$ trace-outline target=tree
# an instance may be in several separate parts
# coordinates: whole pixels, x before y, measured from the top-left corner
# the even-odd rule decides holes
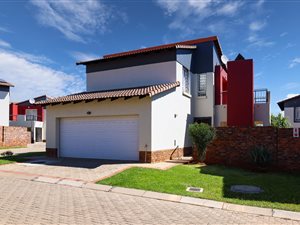
[[[190,137],[191,136],[193,144],[197,151],[197,158],[198,160],[203,162],[205,160],[207,145],[212,142],[216,135],[216,132],[214,128],[209,125],[205,123],[196,123],[189,125],[189,129],[188,129]]]
[[[278,128],[289,128],[291,126],[290,123],[289,123],[287,118],[283,117],[281,113],[280,114],[279,112],[277,116],[272,114],[271,117],[271,125]]]

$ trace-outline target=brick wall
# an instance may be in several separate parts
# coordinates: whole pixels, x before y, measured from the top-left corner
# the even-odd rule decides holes
[[[142,162],[153,163],[166,161],[167,160],[179,158],[185,155],[190,155],[192,151],[192,148],[190,147],[185,147],[183,148],[177,148],[176,150],[172,149],[155,151],[150,151],[144,152],[146,151],[140,151],[139,154],[139,161]]]
[[[0,146],[3,147],[7,147],[24,146],[24,147],[31,143],[31,134],[27,129],[26,127],[14,127],[10,126],[8,127],[4,126],[0,126]]]
[[[208,146],[206,158],[205,162],[208,164],[220,164],[230,166],[245,168],[253,168],[254,166],[251,159],[250,152],[254,146],[258,145],[266,147],[271,152],[272,158],[272,164],[269,169],[276,169],[288,171],[300,171],[300,138],[293,138],[293,129],[279,129],[272,127],[239,128],[237,127],[223,127],[221,128],[217,128],[217,138]]]

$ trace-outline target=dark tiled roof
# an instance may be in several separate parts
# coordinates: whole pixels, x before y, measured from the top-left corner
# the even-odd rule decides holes
[[[10,83],[5,81],[6,80],[0,79],[0,86],[5,86],[14,87],[14,85]]]
[[[126,97],[145,96],[147,95],[151,97],[155,95],[166,91],[179,86],[180,84],[178,80],[177,82],[162,84],[148,86],[142,87],[132,88],[113,90],[108,90],[96,92],[84,92],[70,95],[46,100],[37,102],[35,104],[45,105],[54,104],[74,102],[85,101],[95,100],[100,99],[115,98]]]
[[[78,65],[81,64],[85,65],[88,63],[99,61],[103,61],[108,60],[114,58],[123,57],[133,55],[150,52],[173,48],[177,48],[194,49],[196,48],[196,44],[208,42],[213,41],[215,45],[218,56],[220,58],[222,54],[222,50],[219,42],[217,36],[213,36],[211,37],[203,38],[186,41],[179,42],[168,44],[162,45],[146,48],[140,49],[124,52],[106,55],[105,54],[101,60],[101,58],[93,60],[80,62],[75,63]]]
[[[285,102],[286,102],[300,98],[300,94],[295,96],[294,97],[288,98],[278,102],[279,103],[277,103],[281,110],[283,111],[284,110],[284,106]]]

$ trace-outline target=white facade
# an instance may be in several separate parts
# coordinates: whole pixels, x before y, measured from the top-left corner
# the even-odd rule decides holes
[[[198,87],[199,79],[198,74],[193,74],[192,77],[192,110],[195,118],[196,117],[211,117],[212,123],[211,125],[214,126],[214,100],[215,102],[214,94],[215,90],[214,89],[214,73],[205,73],[206,77],[206,96],[198,96]]]
[[[176,82],[176,61],[170,61],[168,62],[164,62],[124,68],[118,69],[109,70],[97,72],[87,73],[87,91],[96,91],[118,89],[123,88],[138,87],[148,85],[152,85],[172,82]]]
[[[8,91],[4,91],[0,90],[0,126],[9,126],[9,109],[10,95]]]
[[[190,93],[183,93],[183,65],[176,61],[170,61],[164,62],[98,72],[87,73],[87,91],[97,91],[104,90],[121,89],[169,83],[179,81],[180,86],[150,97],[139,98],[135,97],[126,100],[122,98],[112,101],[109,99],[102,101],[82,102],[74,104],[73,103],[47,106],[47,131],[47,149],[58,149],[58,156],[81,157],[85,158],[94,157],[105,157],[109,159],[127,159],[123,154],[118,155],[118,151],[128,151],[128,160],[137,160],[135,153],[139,151],[156,151],[171,150],[178,148],[191,147],[191,142],[188,133],[188,128],[189,124],[193,123],[195,117],[211,117],[213,126],[214,122],[214,73],[205,73],[207,78],[206,93],[206,97],[198,97],[198,75],[190,73]],[[121,139],[119,131],[113,126],[114,122],[120,120],[120,118],[135,118],[135,122],[131,121],[128,130],[134,130],[134,123],[138,129],[128,138],[128,142],[121,144],[116,140]],[[106,141],[108,148],[115,146],[114,148],[117,152],[111,151],[110,154],[102,152],[105,147],[100,144]],[[90,121],[93,121],[100,126],[95,128]],[[106,120],[110,120],[109,125],[102,122]],[[77,151],[74,153],[69,151]]]
[[[285,107],[284,110],[284,118],[285,116],[288,120],[291,126],[291,127],[296,128],[300,128],[300,123],[294,122],[294,107]]]
[[[188,125],[193,122],[193,118],[191,108],[191,97],[183,93],[182,86],[179,87],[160,94],[156,96],[152,99],[151,112],[151,141],[152,151],[163,150],[168,150],[173,149],[177,147],[181,148],[186,147],[190,147],[191,143],[188,134]],[[183,69],[182,64],[176,63],[176,79],[182,83],[182,73]]]
[[[101,119],[101,118],[114,117],[118,118],[121,117],[137,117],[138,123],[138,149],[141,151],[147,151],[151,150],[151,99],[148,97],[141,99],[137,97],[126,100],[120,98],[112,102],[110,99],[100,102],[95,101],[87,103],[69,104],[63,105],[47,106],[47,137],[46,148],[57,148],[59,153],[61,141],[60,140],[60,126],[61,120],[74,118],[86,118],[95,117]],[[97,139],[92,130],[88,133],[96,139]],[[90,111],[90,115],[86,114]]]

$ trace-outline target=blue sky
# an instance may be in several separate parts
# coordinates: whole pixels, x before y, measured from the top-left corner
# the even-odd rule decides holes
[[[272,112],[278,113],[279,109],[276,102],[289,96],[300,93],[300,24],[300,1],[272,1],[262,0],[248,1],[230,0],[226,1],[216,0],[203,0],[169,1],[163,0],[135,1],[88,1],[54,1],[38,0],[34,1],[8,1],[0,2],[0,77],[16,85],[11,92],[13,102],[44,94],[52,96],[59,96],[85,90],[85,78],[84,67],[75,65],[76,61],[100,57],[105,54],[152,46],[171,42],[215,35],[219,37],[224,52],[230,59],[234,59],[237,54],[241,53],[247,58],[253,58],[255,63],[255,88],[267,88],[271,90]]]

